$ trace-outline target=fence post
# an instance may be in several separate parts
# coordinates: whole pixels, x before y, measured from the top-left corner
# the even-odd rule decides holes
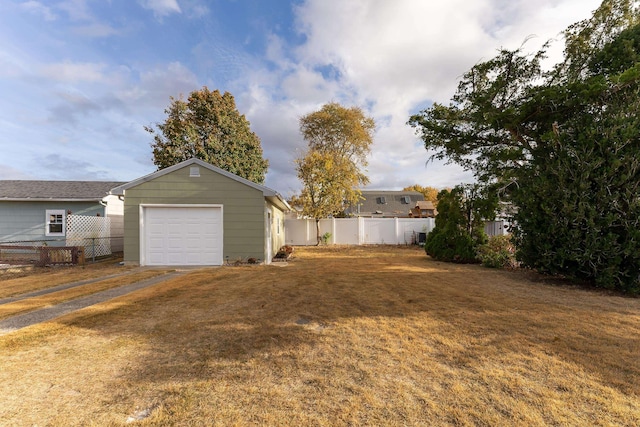
[[[41,246],[39,249],[40,255],[40,259],[39,266],[43,267],[47,265],[49,256],[49,252],[48,247]]]
[[[336,240],[336,221],[335,217],[332,217],[332,243],[335,244]]]
[[[395,235],[395,240],[396,240],[395,244],[397,245],[400,243],[399,230],[399,219],[396,217],[394,217]]]

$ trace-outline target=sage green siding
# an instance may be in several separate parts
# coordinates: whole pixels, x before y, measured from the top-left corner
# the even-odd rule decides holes
[[[161,175],[126,190],[124,208],[124,260],[128,263],[140,263],[140,204],[214,204],[223,206],[223,257],[231,261],[241,258],[245,260],[250,257],[265,260],[265,199],[262,191],[203,167],[199,167],[200,177],[190,177],[190,167],[186,166],[169,173]]]

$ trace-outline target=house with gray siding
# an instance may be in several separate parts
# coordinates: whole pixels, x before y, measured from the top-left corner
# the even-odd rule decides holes
[[[273,190],[245,179],[198,159],[190,159],[111,189],[110,194],[124,199],[124,261],[128,264],[151,265],[221,265],[227,263],[252,261],[270,263],[279,248],[285,244],[284,213],[290,209],[283,197]]]
[[[123,234],[123,203],[117,196],[109,195],[109,189],[124,183],[111,181],[54,181],[32,180],[0,180],[0,243],[31,242],[45,242],[49,245],[62,246],[66,245],[67,223],[68,215],[111,217],[111,236]]]

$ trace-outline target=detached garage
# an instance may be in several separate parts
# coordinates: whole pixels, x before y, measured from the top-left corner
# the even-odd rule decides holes
[[[284,243],[284,214],[289,208],[285,200],[275,191],[237,176],[198,159],[191,159],[112,189],[111,193],[124,199],[124,263],[157,266],[192,266],[221,265],[226,262],[245,261],[252,258],[269,264],[273,256]]]

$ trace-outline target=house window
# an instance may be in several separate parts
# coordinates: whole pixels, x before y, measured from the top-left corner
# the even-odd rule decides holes
[[[65,236],[65,225],[66,219],[64,210],[46,210],[46,221],[45,236]]]
[[[401,203],[406,204],[410,204],[410,196],[402,196],[401,199]]]
[[[385,196],[382,196],[377,198],[377,203],[380,204],[386,204],[386,200]]]

